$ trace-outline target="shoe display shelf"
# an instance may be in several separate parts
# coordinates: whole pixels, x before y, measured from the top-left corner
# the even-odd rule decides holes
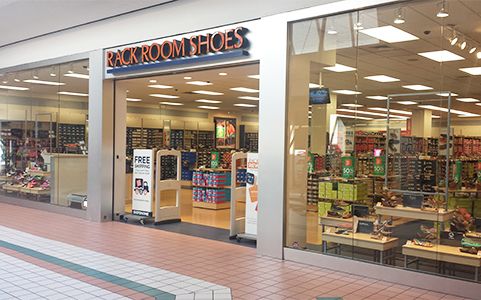
[[[211,169],[202,168],[200,169],[195,169],[193,175],[192,181],[193,191],[193,208],[200,208],[216,210],[225,209],[230,209],[231,179],[231,169]]]

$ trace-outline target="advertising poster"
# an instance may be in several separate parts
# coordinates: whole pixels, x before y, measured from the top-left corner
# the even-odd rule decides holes
[[[258,153],[247,153],[247,167],[246,190],[246,200],[245,223],[245,233],[248,234],[257,235],[257,224],[258,202]]]
[[[374,173],[375,176],[384,176],[385,174],[385,156],[379,156],[377,157],[373,157]]]
[[[211,168],[214,169],[220,168],[220,152],[218,151],[212,151],[211,154]]]
[[[215,128],[215,143],[217,148],[236,148],[236,119],[220,118],[214,118]]]
[[[153,187],[153,178],[154,172],[153,168],[154,152],[152,149],[134,149],[133,161],[132,190],[132,214],[142,216],[152,216],[152,204],[154,188]]]
[[[388,140],[388,147],[390,152],[393,153],[400,153],[401,151],[400,143],[401,137],[401,129],[399,128],[389,129]]]
[[[353,179],[355,176],[355,161],[354,157],[350,156],[346,156],[341,158],[342,168],[342,177],[346,179]]]

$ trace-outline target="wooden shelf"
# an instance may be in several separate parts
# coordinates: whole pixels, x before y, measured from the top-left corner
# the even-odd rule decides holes
[[[20,192],[25,193],[27,193],[37,195],[50,195],[50,190],[48,189],[46,190],[39,187],[34,188],[30,188],[22,187],[21,189],[20,187]]]
[[[230,207],[230,203],[229,201],[216,203],[205,202],[193,201],[193,207],[200,208],[210,209],[214,210],[229,209]]]
[[[444,245],[434,245],[434,247],[425,247],[417,245],[411,244],[406,244],[402,246],[402,254],[405,255],[424,258],[434,260],[471,266],[476,267],[481,267],[481,256],[474,254],[465,253],[461,252],[459,247]]]
[[[14,192],[18,192],[22,186],[20,185],[14,185],[6,184],[2,186],[3,189],[7,191]]]
[[[405,218],[432,221],[442,222],[450,220],[455,210],[439,211],[422,210],[418,208],[405,207],[401,206],[391,207],[384,207],[379,204],[375,206],[376,215],[377,214],[385,216],[389,216]]]
[[[347,219],[333,217],[325,216],[321,217],[320,216],[319,224],[321,225],[333,227],[344,227],[343,225],[347,224],[351,225],[355,224],[353,218],[345,218]],[[375,219],[371,218],[358,218],[358,220],[365,221],[375,221]]]
[[[371,238],[371,235],[366,233],[358,233],[338,234],[327,232],[322,233],[322,240],[326,242],[330,242],[340,244],[352,246],[374,250],[381,251],[385,251],[397,247],[399,242],[399,238],[390,237],[385,240],[381,239],[381,240]]]
[[[36,170],[34,171],[28,171],[27,173],[32,176],[50,176],[50,172],[40,171]]]

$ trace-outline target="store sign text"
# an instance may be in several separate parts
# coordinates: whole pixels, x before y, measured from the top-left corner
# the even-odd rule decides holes
[[[247,48],[248,44],[246,37],[247,29],[242,26],[237,28],[213,33],[195,35],[188,38],[166,40],[161,43],[144,44],[140,46],[129,47],[115,51],[107,51],[107,66],[111,68],[156,62],[209,54],[214,53],[225,52],[233,50]]]

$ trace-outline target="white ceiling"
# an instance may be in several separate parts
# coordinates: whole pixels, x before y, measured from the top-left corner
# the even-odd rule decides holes
[[[68,28],[81,25],[132,11],[159,4],[170,2],[169,0],[138,0],[134,1],[128,0],[21,0],[0,0],[0,28],[2,28],[0,38],[0,47],[5,45]]]

